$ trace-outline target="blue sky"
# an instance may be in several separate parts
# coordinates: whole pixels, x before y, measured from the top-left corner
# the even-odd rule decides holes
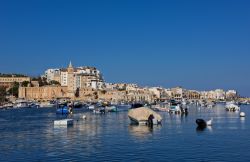
[[[250,0],[211,0],[207,1],[167,0],[162,1],[132,0],[102,0],[76,1],[50,0],[16,1],[10,0],[8,1],[0,1],[0,52],[1,58],[0,71],[8,73],[22,73],[32,75],[40,75],[46,68],[55,67],[66,67],[71,59],[75,66],[85,65],[94,66],[101,70],[107,82],[133,82],[142,85],[171,87],[180,85],[190,89],[206,90],[218,88],[231,89],[237,89],[241,94],[250,96]]]

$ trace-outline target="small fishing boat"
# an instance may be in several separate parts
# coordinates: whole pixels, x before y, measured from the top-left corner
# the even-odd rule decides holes
[[[206,127],[207,125],[206,121],[202,119],[198,119],[197,118],[196,123],[198,126],[199,127]]]
[[[105,107],[99,106],[101,107],[96,107],[93,111],[93,113],[98,114],[105,114],[106,112]]]
[[[6,109],[11,108],[13,108],[13,104],[11,103],[7,103],[3,105],[2,108]]]
[[[25,108],[29,107],[28,104],[28,102],[24,101],[19,101],[21,102],[17,102],[16,105],[15,103],[13,107],[18,108]]]
[[[162,120],[162,117],[157,113],[151,109],[150,108],[142,107],[140,108],[130,109],[128,113],[128,116],[131,121],[132,124],[147,125],[152,125],[150,126],[160,124]]]
[[[118,110],[116,106],[110,105],[112,106],[106,106],[105,108],[107,112],[118,112]]]
[[[212,126],[213,119],[206,121],[207,126]]]
[[[170,107],[169,112],[171,113],[180,114],[181,113],[181,109],[180,105],[176,104],[172,104]]]
[[[240,111],[240,107],[235,104],[229,103],[231,104],[227,104],[225,107],[227,111]]]
[[[89,105],[88,108],[89,110],[93,110],[98,106],[94,105]]]
[[[49,102],[44,102],[40,104],[40,107],[43,108],[55,108],[56,107],[56,103],[55,103],[51,101]]]
[[[197,118],[196,123],[198,126],[199,127],[203,128],[208,126],[212,126],[212,123],[213,119],[206,121],[203,119],[198,119]]]
[[[56,114],[68,114],[72,113],[72,109],[67,106],[59,106],[56,110]]]
[[[77,101],[78,102],[74,102],[74,108],[82,108],[83,107],[82,103]]]

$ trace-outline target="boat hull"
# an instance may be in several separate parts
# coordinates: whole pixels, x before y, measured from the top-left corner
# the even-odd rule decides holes
[[[62,108],[58,108],[56,111],[56,114],[69,114],[70,112],[68,108],[66,107]]]
[[[196,123],[198,126],[199,127],[206,127],[207,125],[206,121],[202,119],[198,119],[197,118]]]

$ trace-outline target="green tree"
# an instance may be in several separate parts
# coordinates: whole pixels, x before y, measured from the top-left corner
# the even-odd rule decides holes
[[[0,86],[0,103],[4,102],[6,97],[6,88],[2,86]]]
[[[61,84],[57,81],[53,80],[48,83],[51,85],[59,85]]]
[[[47,79],[44,77],[39,77],[41,76],[32,78],[32,81],[38,81],[39,85],[39,86],[43,86],[48,85]]]
[[[75,93],[75,97],[79,97],[80,95],[80,90],[81,89],[77,88]]]
[[[105,90],[101,90],[101,92],[102,94],[106,94],[108,92]]]
[[[8,90],[8,93],[16,97],[18,97],[18,95],[19,83],[15,82],[14,82],[12,87]]]
[[[22,87],[29,87],[27,86],[31,83],[28,81],[23,81],[21,84]]]

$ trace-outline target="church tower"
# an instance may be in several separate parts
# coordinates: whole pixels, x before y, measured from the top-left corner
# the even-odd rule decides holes
[[[74,73],[74,69],[72,65],[71,60],[67,69],[68,74],[67,78],[68,88],[68,97],[73,98],[74,98],[75,94],[74,88],[75,86],[75,80]]]

